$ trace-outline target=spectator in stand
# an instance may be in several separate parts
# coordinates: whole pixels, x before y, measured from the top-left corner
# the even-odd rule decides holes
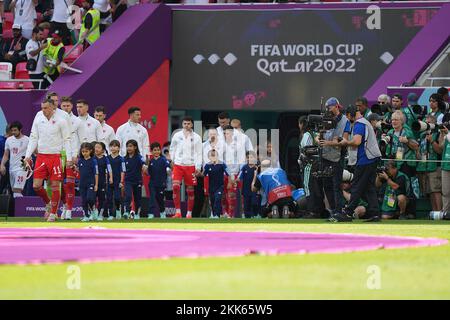
[[[35,25],[36,13],[35,7],[37,6],[39,0],[13,0],[10,5],[10,9],[14,14],[14,24],[21,26],[22,30],[23,37],[27,39],[31,39],[33,29]]]
[[[109,3],[111,7],[112,19],[113,22],[117,20],[127,9],[127,1],[125,0],[109,0]]]
[[[42,20],[40,21],[46,22],[50,22],[53,12],[53,0],[39,0],[39,2],[37,6],[35,8],[36,12],[38,12],[42,14]]]
[[[43,79],[44,75],[43,68],[43,56],[42,51],[47,47],[47,43],[42,41],[44,40],[43,35],[44,30],[36,26],[33,30],[32,38],[27,43],[26,48],[26,52],[28,61],[27,68],[30,78],[37,80]],[[34,89],[39,89],[41,83],[37,82],[33,82]],[[31,60],[37,61],[34,64],[30,63]]]
[[[4,34],[3,33],[2,23],[2,19],[4,12],[4,5],[3,0],[0,0],[0,35]]]
[[[69,12],[68,8],[74,4],[74,0],[53,0],[53,15],[51,19],[51,25],[50,34],[54,34],[55,30],[59,30],[62,39],[63,45],[68,45],[72,42],[70,30],[68,29],[67,22],[69,19]]]
[[[12,75],[14,76],[15,72],[15,67],[17,63],[21,62],[26,61],[25,47],[27,43],[27,39],[23,37],[21,33],[21,29],[20,25],[14,24],[13,27],[13,38],[5,41],[2,49],[3,61],[12,63],[13,69]]]
[[[109,25],[111,15],[109,3],[109,0],[94,0],[93,9],[97,9],[100,13],[100,23],[99,27],[100,29],[100,33],[102,33],[106,30],[108,23]]]
[[[443,102],[444,110],[441,111],[443,112],[450,112],[450,108],[449,101],[450,103],[449,96],[449,91],[446,87],[442,87],[437,90],[437,93],[441,95]]]
[[[93,7],[94,3],[94,0],[84,0],[83,3],[83,8],[86,12],[83,18],[81,29],[80,28],[79,42],[82,42],[85,50],[92,45],[99,39],[100,35],[100,11]]]

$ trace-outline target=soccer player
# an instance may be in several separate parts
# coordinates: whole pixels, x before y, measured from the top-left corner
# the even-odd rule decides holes
[[[159,209],[160,218],[165,219],[166,215],[164,201],[164,192],[166,188],[167,176],[167,170],[171,168],[171,161],[167,160],[161,153],[161,145],[157,142],[151,144],[152,158],[150,161],[147,172],[150,177],[149,186],[150,193],[149,210],[148,218],[151,219],[155,217],[153,213],[157,206]]]
[[[224,176],[228,176],[227,168],[226,165],[218,160],[219,153],[215,150],[210,150],[208,154],[209,161],[204,167],[203,175],[209,178],[208,192],[210,201],[212,214],[210,218],[216,219],[219,218],[222,213],[222,198],[224,191]]]
[[[58,205],[60,198],[60,186],[63,179],[61,153],[64,148],[69,155],[71,152],[70,131],[66,121],[55,115],[53,100],[47,99],[41,104],[42,114],[35,118],[32,128],[28,146],[26,151],[25,160],[28,165],[31,163],[31,156],[37,148],[38,153],[34,171],[33,188],[36,194],[42,198],[47,207],[46,212],[47,222],[56,221]],[[42,186],[44,178],[49,180],[52,192],[51,201]],[[71,166],[73,161],[68,160],[66,165]]]
[[[1,161],[0,170],[2,175],[6,175],[6,163],[9,159],[9,169],[10,185],[12,189],[14,198],[22,197],[22,192],[26,182],[26,172],[23,168],[22,161],[25,155],[29,140],[28,136],[22,134],[22,123],[15,121],[10,124],[11,136],[6,139],[5,146],[5,151]]]
[[[81,122],[84,127],[84,132],[83,130],[84,135],[82,138],[81,142],[104,142],[104,139],[102,127],[99,121],[89,115],[88,110],[89,112],[89,106],[87,101],[83,99],[78,99],[76,105],[77,109],[78,117],[81,121]]]
[[[126,143],[127,149],[127,154],[125,158],[125,164],[126,168],[125,177],[125,190],[124,213],[124,218],[127,219],[132,215],[135,220],[140,220],[140,211],[142,195],[142,173],[146,171],[147,168],[138,148],[138,144],[136,140],[130,140]],[[135,214],[131,210],[131,205],[132,197],[134,200]]]
[[[137,141],[140,152],[144,159],[150,154],[150,148],[149,136],[146,128],[140,124],[141,118],[141,112],[140,108],[136,107],[130,107],[128,110],[129,120],[118,128],[116,134],[117,139],[120,143],[121,147],[120,155],[125,156],[127,152],[127,148],[126,145],[129,140],[133,140]]]
[[[115,207],[115,219],[121,219],[121,204],[122,200],[121,193],[124,187],[125,177],[126,168],[124,158],[119,154],[120,150],[120,144],[118,140],[113,140],[110,144],[110,150],[111,154],[107,157],[110,163],[113,179],[112,184],[110,183],[108,187],[107,193],[108,213],[108,220],[114,220],[113,211],[113,204]]]
[[[69,118],[71,131],[71,145],[72,155],[67,155],[66,153],[67,158],[72,159],[73,164],[71,167],[65,166],[64,170],[65,180],[63,190],[62,201],[64,204],[61,216],[61,220],[71,220],[71,214],[72,212],[75,194],[75,184],[76,174],[73,166],[78,163],[78,154],[82,140],[85,135],[84,130],[85,130],[83,125],[81,125],[81,120],[72,113],[73,106],[71,97],[61,97],[61,110],[67,113]]]
[[[106,116],[106,108],[103,106],[99,106],[95,108],[95,110],[94,115],[95,119],[99,121],[102,128],[102,132],[104,139],[103,143],[104,142],[106,147],[106,151],[110,154],[109,146],[111,142],[111,141],[116,140],[116,136],[113,128],[107,124],[105,120]]]
[[[193,131],[193,119],[189,116],[185,116],[182,121],[182,125],[183,129],[174,134],[170,146],[170,153],[174,163],[172,176],[173,184],[173,196],[176,212],[175,216],[172,218],[181,218],[181,209],[180,192],[183,179],[186,186],[188,197],[186,218],[192,218],[192,211],[194,204],[194,188],[197,183],[197,176],[201,173],[202,161],[202,141],[200,136]]]

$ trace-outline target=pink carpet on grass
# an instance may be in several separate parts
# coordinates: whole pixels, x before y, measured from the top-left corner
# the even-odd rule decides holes
[[[86,228],[82,229],[48,228],[0,228],[0,264],[24,264],[57,263],[72,261],[82,262],[107,261],[118,261],[142,259],[152,259],[176,257],[195,257],[240,256],[252,254],[333,253],[338,253],[391,248],[433,246],[446,244],[447,240],[440,239],[386,236],[375,236],[351,234],[333,234],[286,232],[227,232],[203,231],[147,230],[99,229]]]

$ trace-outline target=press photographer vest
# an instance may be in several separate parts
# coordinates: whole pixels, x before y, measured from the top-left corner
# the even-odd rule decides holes
[[[381,211],[384,212],[395,212],[397,209],[397,198],[395,194],[395,190],[390,186],[387,184],[381,207]],[[394,182],[400,177],[404,177],[404,178],[406,185],[406,196],[410,197],[411,193],[411,185],[409,177],[402,173],[403,172],[398,171],[396,178],[395,177]]]
[[[439,155],[434,151],[432,143],[429,143],[426,139],[427,132],[423,132],[420,136],[420,148],[419,146],[421,160],[424,162],[418,162],[416,168],[417,172],[433,172],[437,170],[439,163],[435,162],[426,162],[426,160],[439,160]],[[435,132],[432,135],[432,141],[438,141],[439,133]]]
[[[376,158],[380,158],[382,156],[379,147],[375,133],[372,126],[368,120],[363,117],[360,117],[362,118],[356,120],[356,122],[361,123],[365,125],[365,141],[361,141],[361,143],[364,143],[365,153],[368,159],[371,160]]]
[[[325,140],[331,141],[336,137],[342,137],[348,120],[346,116],[342,114],[341,118],[337,124],[336,128],[330,130],[325,133]],[[338,147],[324,146],[322,156],[323,154],[323,158],[332,162],[339,162],[341,159],[342,155],[342,151],[340,147]]]
[[[445,136],[445,140],[444,149],[442,155],[442,160],[449,161],[450,161],[450,143],[447,138],[447,136]],[[443,162],[442,165],[442,170],[449,171],[450,171],[450,162]]]
[[[258,178],[261,183],[263,189],[266,197],[268,200],[268,204],[272,204],[278,200],[292,196],[292,193],[290,183],[284,170],[279,168],[268,168],[263,172],[258,175]]]

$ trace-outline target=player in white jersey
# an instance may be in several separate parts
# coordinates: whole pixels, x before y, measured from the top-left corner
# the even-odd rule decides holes
[[[146,128],[140,124],[141,116],[141,112],[140,108],[136,107],[131,107],[128,109],[129,121],[122,125],[117,129],[116,134],[117,139],[120,143],[121,147],[120,153],[121,157],[126,155],[126,145],[129,140],[136,140],[141,154],[144,159],[150,155],[150,142],[148,133]]]
[[[176,211],[174,218],[181,218],[180,193],[182,180],[184,180],[188,197],[186,218],[192,218],[192,212],[194,205],[194,188],[197,184],[197,177],[201,172],[203,158],[202,151],[202,141],[200,136],[192,130],[193,128],[193,119],[187,115],[182,121],[182,125],[183,129],[172,136],[170,147],[170,154],[174,163],[172,175],[173,185],[173,200],[175,205]]]
[[[1,161],[0,170],[2,175],[6,175],[6,163],[9,159],[9,165],[10,185],[12,189],[14,198],[21,197],[27,178],[27,173],[24,169],[22,161],[25,155],[29,140],[29,138],[21,133],[22,125],[19,121],[15,121],[10,124],[11,136],[6,141],[4,154]]]
[[[89,106],[87,101],[83,99],[79,99],[76,104],[78,116],[81,122],[84,127],[84,135],[79,143],[89,142],[87,143],[98,142],[105,142],[101,125],[99,121],[89,115],[88,110],[89,112]]]
[[[110,153],[109,146],[111,142],[111,141],[116,140],[116,136],[113,128],[107,124],[105,120],[106,116],[106,111],[105,107],[101,106],[97,106],[94,113],[94,118],[100,122],[104,139],[104,141],[108,154]]]
[[[60,197],[60,188],[63,177],[63,173],[61,157],[61,153],[64,149],[68,154],[72,154],[71,145],[70,132],[66,121],[61,118],[56,116],[52,100],[46,99],[41,105],[42,111],[42,115],[36,117],[32,127],[29,142],[24,161],[31,167],[31,155],[37,150],[37,157],[34,171],[33,188],[36,194],[42,198],[49,210],[47,222],[55,221]],[[51,201],[48,196],[47,192],[43,189],[42,184],[45,179],[49,180],[52,192]],[[73,162],[69,159],[66,166],[71,166]],[[51,208],[48,208],[49,203]]]
[[[71,124],[71,155],[67,154],[67,158],[72,160],[73,165],[77,164],[78,155],[81,145],[80,141],[86,136],[84,132],[85,128],[82,124],[80,119],[72,113],[73,106],[71,97],[61,97],[61,109],[68,114]],[[76,174],[73,166],[69,167],[65,166],[65,179],[63,188],[62,201],[64,205],[61,216],[61,220],[71,220],[71,216],[75,195],[75,184]]]

